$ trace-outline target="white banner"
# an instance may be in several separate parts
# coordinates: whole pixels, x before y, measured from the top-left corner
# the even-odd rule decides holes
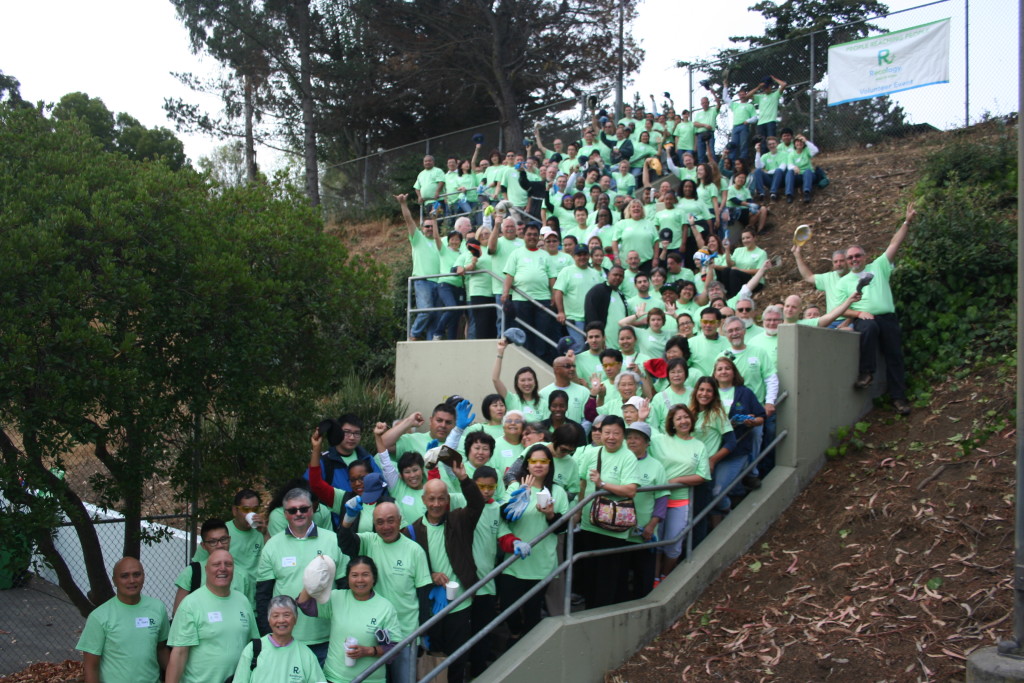
[[[828,102],[830,106],[884,95],[949,81],[949,18],[932,23],[832,46],[828,52]]]

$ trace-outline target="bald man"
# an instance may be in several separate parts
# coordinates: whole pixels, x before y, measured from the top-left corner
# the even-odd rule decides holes
[[[354,533],[352,527],[357,521],[346,516],[338,530],[338,543],[343,553],[349,557],[364,555],[371,557],[377,565],[378,577],[375,589],[395,607],[401,626],[401,633],[409,634],[419,626],[419,603],[428,599],[429,590],[433,584],[425,551],[416,542],[400,533],[402,526],[401,512],[395,502],[379,502],[373,509],[373,532]],[[392,679],[398,681],[407,681],[415,670],[415,645],[406,648],[388,664]]]
[[[568,409],[565,415],[568,419],[581,424],[584,420],[583,414],[585,405],[590,397],[590,389],[576,382],[576,365],[575,354],[557,357],[553,362],[554,382],[540,389],[539,394],[546,406],[550,395],[554,390],[563,390],[568,396]]]
[[[135,558],[125,557],[118,561],[113,568],[112,579],[117,594],[90,613],[76,649],[83,651],[85,683],[155,683],[160,680],[160,670],[167,667],[169,651],[167,644],[169,624],[165,607],[162,602],[142,594],[145,577],[141,563]]]
[[[450,581],[458,582],[457,596],[477,581],[477,571],[472,549],[475,529],[484,509],[485,501],[478,487],[467,475],[465,467],[461,463],[452,467],[466,501],[466,507],[451,511],[450,496],[444,480],[432,479],[425,485],[422,499],[427,512],[412,525],[414,539],[427,554],[433,585],[443,587]],[[450,655],[470,638],[470,599],[463,602],[429,631],[430,648]],[[461,657],[448,668],[449,683],[462,683],[465,677],[465,658]],[[430,601],[420,601],[421,621],[425,621],[431,614]]]
[[[183,599],[177,609],[167,642],[171,649],[166,675],[166,683],[221,683],[234,673],[240,655],[245,645],[258,636],[256,621],[248,599],[240,592],[230,589],[234,573],[234,562],[229,551],[217,549],[212,551],[205,565],[206,583]]]

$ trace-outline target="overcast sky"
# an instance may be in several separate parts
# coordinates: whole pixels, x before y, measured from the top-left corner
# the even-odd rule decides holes
[[[180,71],[211,75],[218,71],[214,60],[191,54],[186,33],[168,0],[52,0],[4,3],[5,32],[0,44],[0,70],[19,79],[25,99],[54,102],[67,92],[82,91],[99,98],[114,112],[126,111],[148,126],[171,126],[162,109],[164,97],[180,97],[218,112],[220,104],[216,98],[200,98],[170,75]],[[660,107],[663,91],[670,90],[678,106],[687,104],[687,72],[674,64],[710,55],[718,48],[729,47],[729,35],[759,34],[765,25],[760,15],[746,10],[755,0],[716,0],[712,4],[674,0],[642,0],[633,32],[648,53],[644,65],[625,94],[628,101],[636,90],[647,100],[650,93],[657,94]],[[1017,2],[1013,0],[976,0],[970,7],[971,55],[971,114],[976,119],[985,110],[1004,114],[1017,109]],[[880,23],[893,30],[947,17],[951,18],[951,83],[919,89],[898,95],[914,122],[927,122],[942,128],[962,123],[964,114],[964,2],[951,1],[895,16]],[[193,162],[220,142],[203,136],[181,136]],[[890,10],[916,6],[919,2],[892,2]],[[683,26],[703,27],[686,35]]]

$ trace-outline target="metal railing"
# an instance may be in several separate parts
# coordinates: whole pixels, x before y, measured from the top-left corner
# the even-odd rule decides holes
[[[573,566],[580,559],[646,550],[672,545],[686,538],[687,550],[684,563],[692,559],[692,535],[697,524],[714,511],[716,505],[741,484],[742,480],[780,443],[789,435],[788,430],[783,430],[768,444],[763,446],[758,454],[723,491],[713,498],[675,537],[619,547],[573,553],[573,534],[571,528],[566,536],[565,559],[554,567],[549,574],[480,629],[474,628],[474,635],[420,679],[419,683],[428,682],[469,651],[524,604],[564,573],[566,581],[564,615],[571,615],[571,594]],[[510,555],[494,568],[387,652],[354,679],[352,683],[364,681],[375,671],[394,659],[403,648],[415,645],[417,638],[428,634],[429,630],[451,612],[520,559],[517,555]],[[532,548],[552,534],[559,533],[570,523],[575,524],[576,514],[581,514],[584,507],[599,497],[614,494],[604,489],[598,489],[577,502],[558,519],[529,542]],[[637,492],[670,491],[690,487],[684,484],[665,484],[637,488]],[[782,392],[775,403],[777,407],[788,398],[788,392]],[[752,437],[753,430],[749,430],[740,440]]]
[[[499,312],[503,310],[502,306],[497,303],[466,304],[451,306],[414,308],[414,281],[423,280],[431,280],[442,277],[452,277],[453,273],[442,273],[434,275],[414,276],[408,277],[407,292],[406,334],[408,338],[412,328],[412,317],[421,313],[436,313],[459,310],[474,310],[490,308],[496,308]],[[516,327],[522,327],[553,348],[557,348],[559,341],[551,339],[521,318],[516,318]],[[557,314],[551,309],[513,285],[512,290],[521,296],[534,307],[557,320]],[[464,275],[486,274],[497,281],[503,283],[505,279],[488,269],[479,269],[471,271],[465,271]],[[499,316],[499,337],[504,336],[506,320],[504,316]],[[558,324],[573,328],[582,335],[586,333],[577,325],[567,322]]]

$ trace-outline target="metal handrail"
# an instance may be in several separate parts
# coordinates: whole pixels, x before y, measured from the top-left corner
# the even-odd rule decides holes
[[[412,318],[414,314],[446,311],[447,310],[470,310],[494,306],[500,310],[503,308],[497,304],[470,304],[454,306],[419,308],[414,308],[412,282],[419,280],[431,280],[442,277],[453,277],[453,273],[443,273],[435,275],[411,276],[407,279],[407,304],[406,329],[407,337],[412,325]],[[557,320],[557,313],[524,292],[514,284],[511,289],[535,307]],[[520,325],[526,328],[552,347],[557,347],[557,341],[552,340],[524,321],[516,321]],[[465,271],[462,276],[478,274],[487,274],[497,281],[504,283],[504,277],[500,276],[488,269],[479,269],[471,271]],[[571,327],[581,334],[585,334],[583,329],[574,323],[567,321],[563,324]],[[502,315],[500,333],[503,337],[505,326],[505,321]]]
[[[713,511],[716,504],[729,494],[756,465],[790,433],[784,429],[767,445],[763,446],[757,457],[745,467],[739,475],[673,538],[656,541],[631,544],[627,546],[573,553],[573,533],[567,533],[565,559],[554,567],[551,572],[482,628],[420,680],[428,681],[468,651],[478,642],[504,621],[507,617],[565,571],[567,588],[571,587],[573,565],[578,559],[630,552],[675,544],[685,537],[687,541],[687,562],[692,556],[692,534],[696,524]],[[489,572],[378,659],[351,682],[358,683],[365,680],[370,674],[396,657],[399,650],[411,644],[466,600],[503,572],[509,566],[519,560],[518,556],[511,554]],[[576,514],[598,497],[613,494],[605,489],[599,489],[581,499],[528,543],[533,547],[574,520]],[[665,484],[638,488],[636,492],[668,491],[691,487],[685,484]],[[565,592],[564,615],[571,615],[571,590]],[[782,392],[774,405],[781,405],[788,397],[788,392]],[[739,440],[751,437],[752,429]]]

